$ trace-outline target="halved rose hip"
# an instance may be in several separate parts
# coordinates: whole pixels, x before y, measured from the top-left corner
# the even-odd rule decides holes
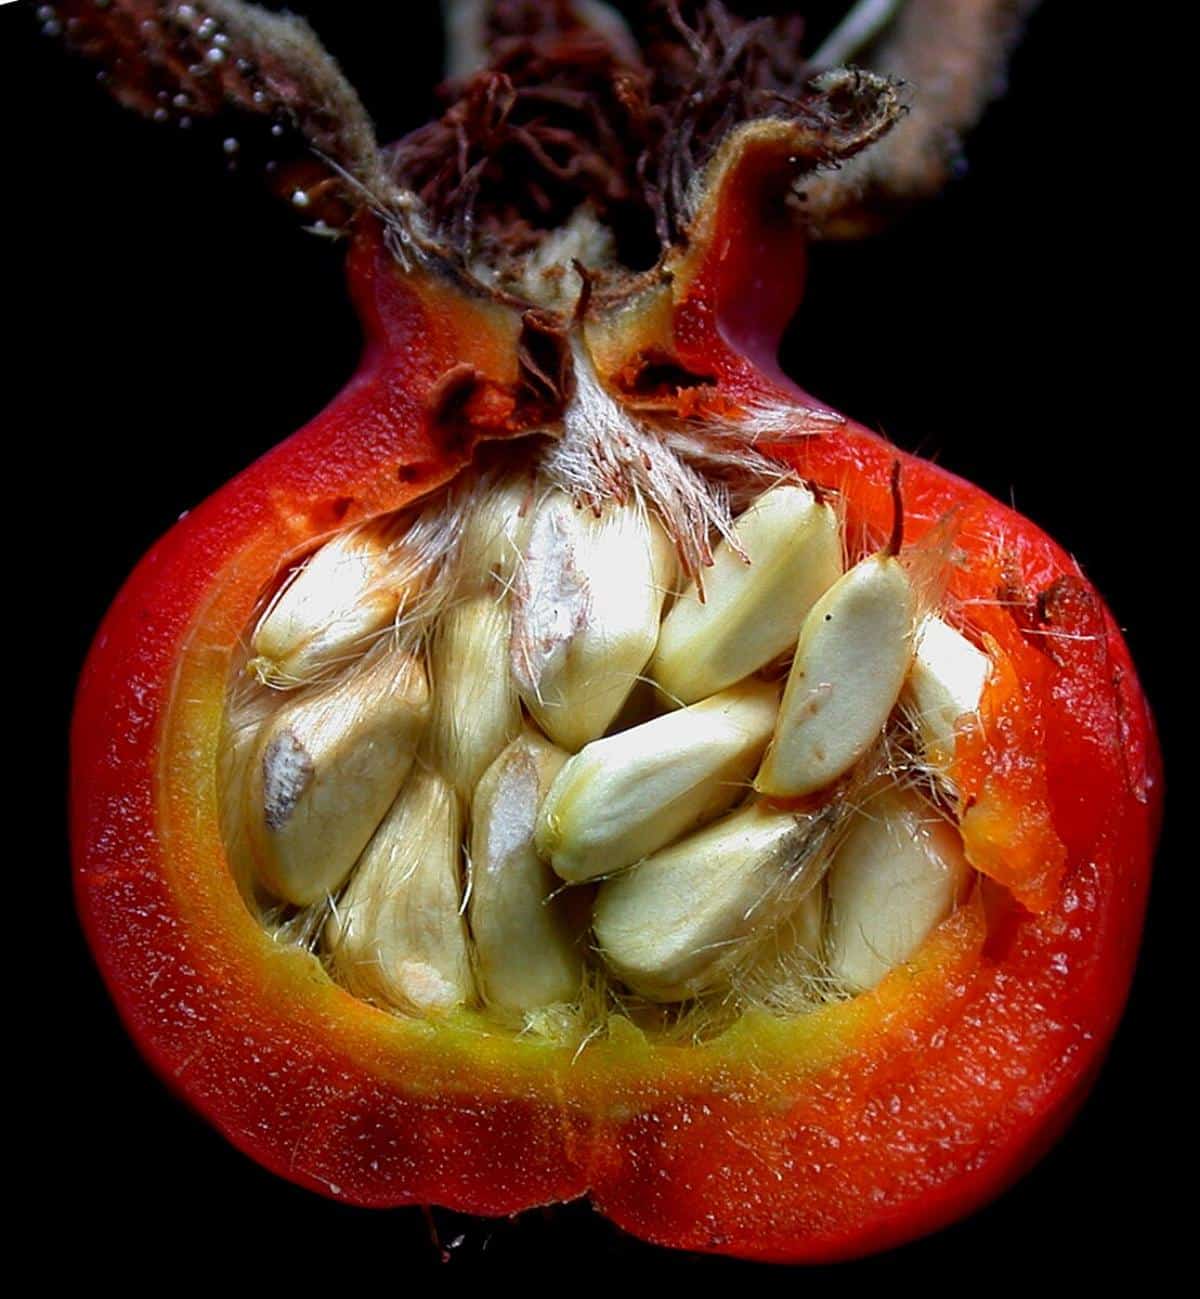
[[[1068,557],[1024,518],[811,400],[766,363],[802,288],[804,233],[866,225],[878,187],[934,184],[929,143],[978,112],[991,45],[906,137],[901,84],[877,71],[828,70],[824,55],[912,58],[922,6],[859,6],[808,61],[795,22],[741,23],[715,4],[633,6],[627,22],[599,3],[450,5],[458,82],[445,117],[381,152],[353,93],[301,23],[231,1],[60,6],[77,43],[113,61],[121,95],[148,108],[170,82],[198,111],[230,101],[300,134],[326,169],[297,193],[350,235],[350,279],[369,339],[360,374],[321,416],[179,523],[114,604],[82,681],[74,741],[74,825],[81,913],[130,1027],[160,1070],[193,1060],[182,1087],[242,1147],[295,1181],[362,1205],[433,1202],[493,1215],[581,1195],[648,1240],[772,1259],[821,1260],[879,1249],[948,1221],[997,1190],[1078,1101],[1123,1003],[1156,824],[1158,775],[1152,728],[1119,631]]]

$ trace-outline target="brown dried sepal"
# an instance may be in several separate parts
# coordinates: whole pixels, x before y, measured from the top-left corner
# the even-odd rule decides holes
[[[903,113],[894,83],[869,73],[842,71],[813,76],[799,47],[804,25],[799,19],[741,20],[714,1],[682,6],[672,1],[646,6],[628,41],[614,39],[612,30],[569,19],[569,6],[498,3],[490,6],[490,64],[467,80],[445,88],[451,101],[442,118],[414,132],[387,151],[395,180],[416,194],[445,238],[466,255],[493,261],[526,255],[546,231],[560,227],[584,203],[613,231],[622,271],[645,269],[685,238],[696,211],[696,181],[739,127],[755,121],[789,122],[795,144],[792,173],[840,164],[880,137]]]
[[[1035,0],[909,0],[861,57],[869,71],[818,72],[802,53],[802,18],[740,19],[715,0],[653,0],[631,7],[627,20],[596,0],[464,0],[447,8],[473,16],[476,54],[458,64],[468,68],[486,54],[489,66],[448,86],[446,113],[382,154],[359,97],[304,20],[235,0],[62,0],[54,7],[73,46],[107,66],[109,88],[120,101],[147,115],[215,115],[227,108],[290,127],[320,161],[320,169],[283,167],[289,190],[301,191],[313,217],[341,226],[355,207],[370,207],[404,235],[394,250],[407,265],[409,248],[499,263],[526,255],[584,203],[615,234],[618,280],[656,265],[665,250],[680,244],[695,216],[695,183],[737,128],[756,122],[787,120],[805,140],[795,180],[809,232],[820,239],[870,234],[898,211],[938,191],[954,170],[963,136],[1001,87],[1005,61]],[[423,205],[437,234],[429,245],[414,214]],[[908,85],[905,121],[896,88]]]

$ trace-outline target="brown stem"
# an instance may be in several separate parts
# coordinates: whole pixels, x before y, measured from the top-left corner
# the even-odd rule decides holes
[[[487,16],[492,0],[440,0],[445,38],[445,76],[450,81],[464,81],[487,64]]]
[[[1004,63],[1034,0],[859,0],[817,54],[830,59],[862,54],[878,85],[886,88],[888,127],[903,113],[894,85],[907,83],[911,109],[900,126],[858,157],[837,145],[828,120],[844,112],[803,53],[803,25],[798,18],[738,20],[717,0],[649,0],[628,7],[629,24],[604,0],[443,0],[452,73],[460,77],[488,62],[465,81],[443,119],[410,135],[383,158],[360,98],[303,20],[238,0],[61,0],[54,6],[73,45],[109,66],[108,87],[120,101],[149,116],[214,115],[229,107],[291,132],[307,170],[292,187],[306,198],[312,177],[336,176],[327,225],[366,205],[413,240],[415,192],[426,206],[438,243],[487,254],[497,241],[525,251],[585,204],[616,235],[618,262],[639,271],[651,265],[663,248],[686,239],[695,178],[740,124],[781,119],[822,140],[806,163],[802,197],[807,223],[817,238],[852,238],[875,230],[896,211],[936,192],[951,174],[962,137],[1000,86]],[[842,69],[839,90],[859,84]]]
[[[884,554],[892,557],[898,556],[902,545],[904,524],[904,513],[901,486],[901,461],[897,459],[893,461],[890,477],[890,489],[893,505],[893,518],[891,534]]]
[[[854,62],[863,49],[871,45],[894,18],[905,0],[857,0],[843,19],[822,43],[812,57],[812,62],[819,67],[836,67]]]
[[[242,0],[112,0],[100,6],[92,0],[60,0],[53,6],[73,47],[108,68],[108,89],[122,104],[152,118],[213,117],[228,108],[296,132],[304,143],[361,190],[382,193],[392,189],[382,170],[373,126],[355,90],[307,23],[293,14],[276,14]]]
[[[898,78],[910,86],[908,117],[878,148],[806,186],[807,210],[814,235],[829,239],[857,238],[874,232],[897,213],[938,192],[950,177],[960,153],[962,137],[977,121],[988,103],[1002,91],[1004,67],[1025,21],[1039,0],[906,0],[896,20],[863,59],[872,70]]]

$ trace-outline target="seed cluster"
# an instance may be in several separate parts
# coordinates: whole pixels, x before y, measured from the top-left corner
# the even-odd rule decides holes
[[[733,996],[772,968],[846,994],[868,989],[917,948],[962,897],[971,875],[944,794],[958,723],[977,708],[990,666],[985,655],[924,602],[907,557],[881,550],[848,565],[835,506],[791,478],[766,486],[741,513],[699,580],[684,580],[667,530],[637,499],[581,509],[563,490],[527,473],[486,477],[454,503],[352,529],[326,543],[292,574],[260,615],[230,701],[224,761],[226,839],[233,868],[253,906],[318,948],[332,974],[351,992],[402,1013],[429,1017],[472,1005],[517,1028],[596,989],[660,1004]]]

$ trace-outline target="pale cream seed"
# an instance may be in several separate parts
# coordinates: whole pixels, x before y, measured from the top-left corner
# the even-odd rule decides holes
[[[599,887],[593,925],[604,958],[622,981],[649,999],[664,1001],[682,1000],[708,990],[740,954],[739,941],[774,924],[817,880],[818,859],[814,817],[776,810],[755,801],[650,857]]]
[[[583,943],[566,896],[553,896],[562,885],[537,854],[533,843],[538,809],[568,755],[531,730],[508,745],[481,779],[472,803],[470,845],[471,881],[469,916],[481,993],[486,1004],[517,1014],[575,998],[579,994],[583,973]]]
[[[915,639],[915,651],[903,698],[904,705],[915,723],[923,748],[925,760],[932,766],[945,769],[953,760],[956,744],[956,727],[962,719],[977,712],[991,668],[990,658],[938,616],[930,615],[921,621]]]
[[[608,504],[599,515],[576,506],[564,492],[545,493],[534,508],[529,539],[513,584],[511,669],[524,703],[549,739],[572,752],[604,734],[621,709],[654,651],[664,599],[675,578],[675,553],[660,525],[638,505]]]
[[[402,595],[402,582],[390,572],[391,524],[375,521],[351,530],[325,543],[300,567],[271,604],[255,630],[251,643],[256,656],[249,666],[265,683],[286,686],[305,683],[361,650],[370,637],[388,625],[394,617]]]
[[[443,612],[432,641],[431,669],[434,704],[430,732],[430,754],[432,762],[464,798],[469,798],[484,771],[521,729],[521,705],[510,673],[505,670],[510,632],[510,615],[506,596],[485,594],[464,599]]]
[[[429,718],[430,702],[424,668],[413,655],[387,649],[345,680],[287,703],[264,727],[249,767],[243,810],[244,842],[255,874],[270,893],[297,906],[311,904],[338,889],[395,797],[409,771]]]
[[[462,819],[458,797],[441,776],[417,768],[365,849],[352,881],[331,914],[325,930],[325,946],[341,981],[354,993],[398,1009],[421,1014],[440,1014],[474,999],[466,923],[462,915]]]
[[[958,831],[911,791],[889,789],[870,799],[855,820],[832,862],[827,879],[830,916],[826,959],[832,974],[853,992],[873,988],[892,968],[909,960],[939,922],[949,915],[971,879]]]
[[[860,562],[839,579],[811,609],[801,630],[772,742],[754,785],[759,792],[775,797],[795,797],[821,791],[849,770],[881,735],[903,686],[912,655],[913,589],[903,567],[893,556],[875,555]]]
[[[462,594],[497,593],[506,590],[511,584],[528,540],[534,491],[532,476],[514,473],[490,485],[466,515],[458,556]]]
[[[711,698],[593,743],[567,762],[552,786],[538,821],[537,849],[562,879],[578,882],[619,871],[668,844],[688,830],[723,811],[741,798],[771,732],[779,698],[778,686],[753,679]]]
[[[736,683],[792,649],[811,605],[836,581],[841,571],[841,545],[837,518],[830,506],[818,503],[811,492],[797,484],[782,484],[761,495],[735,522],[734,530],[742,555],[726,540],[716,547],[711,568],[703,574],[703,601],[695,581],[687,586],[664,620],[650,674],[668,696],[691,703]]]

